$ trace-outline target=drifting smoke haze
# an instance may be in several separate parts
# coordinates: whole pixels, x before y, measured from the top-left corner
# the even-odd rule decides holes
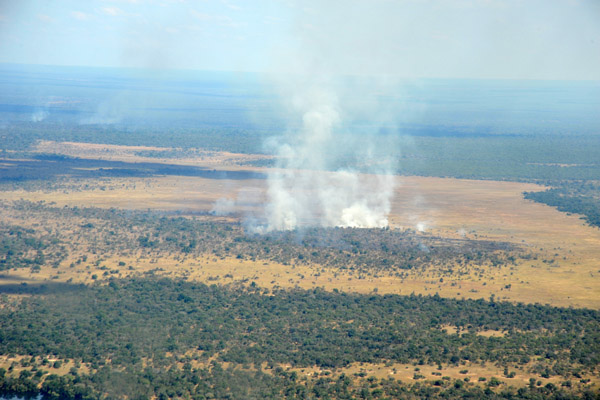
[[[34,122],[39,122],[44,120],[48,117],[49,113],[48,112],[43,110],[41,110],[34,112],[31,116],[31,121]]]
[[[234,210],[235,204],[235,200],[228,198],[221,198],[216,201],[211,210],[211,213],[217,216],[225,216],[231,214]]]
[[[268,203],[265,209],[265,224],[255,227],[255,231],[288,230],[310,226],[333,227],[383,228],[388,226],[388,217],[395,185],[393,157],[399,151],[393,139],[382,140],[378,132],[378,126],[389,128],[395,124],[392,111],[382,100],[399,88],[399,84],[387,75],[374,75],[371,63],[384,64],[392,59],[385,55],[393,49],[386,44],[385,33],[391,31],[391,26],[378,26],[374,32],[372,20],[378,18],[384,24],[393,22],[385,17],[385,6],[364,19],[340,3],[333,2],[327,5],[318,4],[319,14],[307,5],[299,12],[296,30],[298,46],[291,50],[284,51],[284,58],[291,63],[283,68],[294,72],[276,79],[283,101],[287,107],[288,132],[285,136],[271,139],[266,146],[277,155],[277,165],[268,175]],[[363,123],[363,128],[358,128],[357,122]],[[369,42],[376,46],[364,46]]]

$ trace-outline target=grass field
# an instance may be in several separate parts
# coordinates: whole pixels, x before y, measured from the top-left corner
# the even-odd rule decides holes
[[[511,378],[505,375],[505,369],[497,365],[472,363],[467,362],[459,365],[425,365],[390,363],[383,364],[355,363],[343,368],[339,368],[331,370],[316,367],[308,368],[294,368],[288,365],[278,366],[289,372],[294,371],[300,376],[312,379],[327,376],[338,377],[343,374],[354,378],[366,376],[381,379],[392,378],[405,383],[424,382],[453,382],[457,380],[465,380],[478,385],[484,386],[494,379],[501,384],[516,387],[524,387],[531,384],[531,379],[539,386],[545,386],[550,383],[560,387],[565,378],[557,376],[545,378],[527,371],[532,365],[522,365],[518,367],[509,369]],[[43,357],[37,357],[38,361],[43,358],[47,360],[44,367],[33,367],[28,363],[32,357],[17,355],[0,356],[0,367],[5,369],[16,375],[24,371],[36,372],[40,371],[45,374],[65,375],[74,369],[81,374],[88,374],[93,370],[88,364],[62,358],[58,359],[51,355]],[[580,380],[587,380],[586,385],[576,381],[574,387],[580,389],[584,388],[591,389],[598,387],[600,381],[598,375],[582,373]],[[223,361],[221,367],[254,371],[254,367],[250,365],[234,365]],[[201,362],[191,361],[192,368],[207,368],[211,362]],[[268,374],[272,372],[272,367],[263,362],[260,370]],[[187,355],[193,360],[194,354]],[[178,366],[183,369],[183,362]],[[58,361],[60,365],[54,363]]]
[[[587,226],[577,216],[564,214],[552,208],[523,199],[522,191],[543,190],[541,186],[521,183],[416,177],[396,177],[397,185],[389,218],[392,229],[409,229],[439,236],[513,242],[539,255],[536,259],[521,261],[514,265],[480,271],[457,266],[451,274],[433,267],[415,271],[409,270],[401,277],[352,274],[324,269],[317,265],[284,265],[271,262],[208,257],[202,258],[164,256],[148,258],[133,254],[129,259],[103,253],[100,265],[69,267],[74,259],[67,259],[57,268],[43,268],[40,272],[8,271],[12,283],[15,277],[32,282],[48,280],[88,282],[93,274],[102,279],[108,267],[121,277],[154,269],[158,273],[207,282],[254,281],[261,286],[298,287],[308,288],[316,286],[347,291],[409,294],[413,292],[460,298],[488,298],[493,295],[498,299],[530,303],[535,302],[564,306],[600,308],[600,230]],[[191,215],[208,213],[219,198],[245,199],[236,203],[236,211],[227,219],[243,219],[246,215],[259,213],[265,197],[266,182],[260,179],[234,180],[191,177],[158,176],[145,178],[107,178],[71,181],[37,190],[12,189],[0,191],[0,201],[20,200],[43,201],[49,204],[142,210],[165,210]],[[37,147],[40,152],[92,158],[97,157],[131,162],[146,161],[135,152],[157,149],[70,143],[43,142]],[[214,168],[246,168],[239,165],[254,156],[205,152],[201,157],[167,161]],[[34,221],[21,219],[18,223],[33,226],[46,223],[67,232],[69,221]],[[2,221],[9,222],[15,216],[2,214]],[[121,261],[132,268],[119,267]],[[366,183],[370,176],[362,176]],[[82,254],[70,254],[76,258]]]

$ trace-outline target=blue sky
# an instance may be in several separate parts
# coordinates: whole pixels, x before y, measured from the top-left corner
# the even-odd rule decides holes
[[[600,1],[596,0],[340,0],[273,0],[269,1],[217,0],[44,0],[0,0],[0,62],[13,63],[209,70],[393,75],[409,77],[563,79],[600,79]]]

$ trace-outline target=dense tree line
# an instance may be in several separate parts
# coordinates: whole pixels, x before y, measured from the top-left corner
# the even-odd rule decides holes
[[[36,232],[34,229],[8,225],[0,225],[0,271],[6,270],[14,268],[29,267],[39,270],[42,266],[49,265],[57,265],[66,257],[67,253],[64,245],[57,236],[43,232]]]
[[[44,377],[30,374],[22,374],[18,377],[11,377],[0,373],[0,394],[34,396],[41,393],[43,400],[66,400],[125,399],[144,400],[155,398],[160,400],[172,398],[209,399],[294,399],[298,400],[321,399],[341,400],[362,399],[368,400],[379,399],[475,399],[508,400],[512,399],[551,400],[600,399],[600,394],[588,389],[574,391],[550,383],[543,386],[533,384],[519,389],[497,381],[481,386],[461,380],[442,380],[409,384],[394,379],[358,378],[341,375],[336,377],[322,376],[312,378],[300,377],[294,372],[288,373],[277,367],[272,373],[224,368],[217,362],[206,368],[166,369],[145,368],[141,369],[116,369],[109,366],[103,367],[93,374],[80,374],[75,372],[62,376],[52,374]]]
[[[366,135],[362,132],[346,134],[354,141],[369,140],[374,150],[381,149],[383,155],[374,154],[374,160],[401,153],[393,162],[397,173],[409,175],[454,177],[459,178],[527,181],[554,180],[593,180],[600,176],[600,166],[597,156],[600,152],[600,144],[597,134],[554,135],[545,133],[512,135],[478,133],[465,135],[456,134],[451,127],[439,126],[436,132],[420,132],[416,135],[402,136],[403,132],[374,135]],[[120,145],[147,145],[183,149],[140,153],[144,156],[164,157],[168,156],[176,158],[190,156],[189,148],[259,154],[264,152],[263,140],[280,132],[246,126],[234,127],[223,126],[167,127],[127,127],[43,122],[39,123],[15,122],[8,129],[11,134],[0,136],[0,150],[18,151],[14,153],[3,152],[6,157],[25,157],[37,140],[45,140],[98,143]],[[352,154],[347,154],[329,167],[334,168],[368,169],[361,159]],[[261,165],[272,165],[272,161],[257,161]]]
[[[600,227],[600,183],[595,182],[577,181],[570,181],[566,182],[562,182],[557,186],[545,191],[537,192],[524,192],[525,198],[554,207],[563,212],[581,214],[583,219],[590,225]]]
[[[460,363],[465,360],[491,362],[515,366],[535,360],[544,365],[543,374],[561,374],[568,380],[586,370],[594,370],[600,363],[600,314],[596,311],[482,301],[445,299],[438,297],[345,294],[320,290],[276,290],[271,293],[252,285],[224,287],[148,277],[144,279],[112,280],[109,285],[77,286],[68,291],[39,293],[17,301],[4,297],[0,304],[0,353],[28,355],[41,358],[50,355],[87,362],[92,368],[89,376],[73,371],[71,375],[61,377],[31,372],[5,378],[2,383],[4,391],[28,391],[41,384],[45,393],[55,393],[55,398],[85,398],[102,392],[116,398],[136,394],[176,397],[188,394],[205,398],[337,398],[418,397],[421,390],[432,391],[431,396],[457,398],[471,392],[476,397],[486,397],[482,388],[453,386],[442,380],[428,388],[381,382],[370,386],[364,397],[361,384],[346,382],[342,388],[337,378],[300,382],[280,370],[273,375],[260,372],[260,365],[319,366],[323,368],[342,367],[352,362],[384,362],[389,360],[415,364]],[[223,370],[219,364],[226,361],[238,365],[255,366],[256,370]],[[476,333],[486,329],[505,331],[504,337],[484,337]],[[463,329],[463,334],[449,334],[442,328],[448,324]],[[190,360],[208,363],[211,356],[216,362],[201,368],[191,368]],[[537,387],[525,393],[541,395]]]
[[[287,363],[297,366],[343,367],[353,362],[379,362],[390,360],[406,363],[416,361],[427,363],[457,363],[462,360],[510,363],[528,363],[532,358],[540,357],[553,365],[559,363],[593,368],[600,363],[600,316],[597,311],[556,308],[538,305],[514,305],[509,303],[446,299],[438,297],[345,294],[320,290],[276,290],[268,295],[257,287],[224,287],[161,279],[133,279],[121,281],[112,280],[109,285],[78,286],[69,291],[29,297],[14,305],[3,299],[0,314],[0,353],[5,354],[53,354],[98,365],[99,357],[112,360],[113,365],[138,364],[144,356],[154,358],[157,363],[168,353],[183,353],[194,348],[202,359],[213,357],[238,364]],[[507,331],[504,337],[484,337],[476,333],[488,329]],[[463,328],[464,334],[448,334],[442,328],[447,325]]]
[[[266,138],[271,132],[261,131],[247,127],[231,127],[199,126],[189,127],[174,126],[168,127],[162,126],[158,127],[146,126],[142,128],[136,128],[102,124],[96,125],[83,125],[79,123],[47,122],[34,123],[25,121],[23,122],[14,122],[4,129],[11,134],[0,135],[0,150],[10,150],[17,151],[16,156],[21,156],[27,153],[38,140],[50,140],[60,142],[73,142],[96,143],[116,145],[172,147],[179,148],[201,148],[206,150],[227,151],[238,153],[263,153],[261,138]],[[8,152],[5,156],[11,156]]]

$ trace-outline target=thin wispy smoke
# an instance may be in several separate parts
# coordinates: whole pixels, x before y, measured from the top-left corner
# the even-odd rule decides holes
[[[219,198],[214,204],[210,212],[214,215],[219,216],[224,216],[229,215],[234,212],[235,208],[235,200],[230,198]]]
[[[38,110],[31,115],[31,121],[34,122],[40,122],[46,119],[49,115],[49,114],[47,111],[43,110]]]
[[[126,107],[123,101],[119,97],[109,100],[105,100],[97,106],[95,113],[90,116],[80,119],[80,125],[108,125],[117,124],[121,122],[126,111]]]

